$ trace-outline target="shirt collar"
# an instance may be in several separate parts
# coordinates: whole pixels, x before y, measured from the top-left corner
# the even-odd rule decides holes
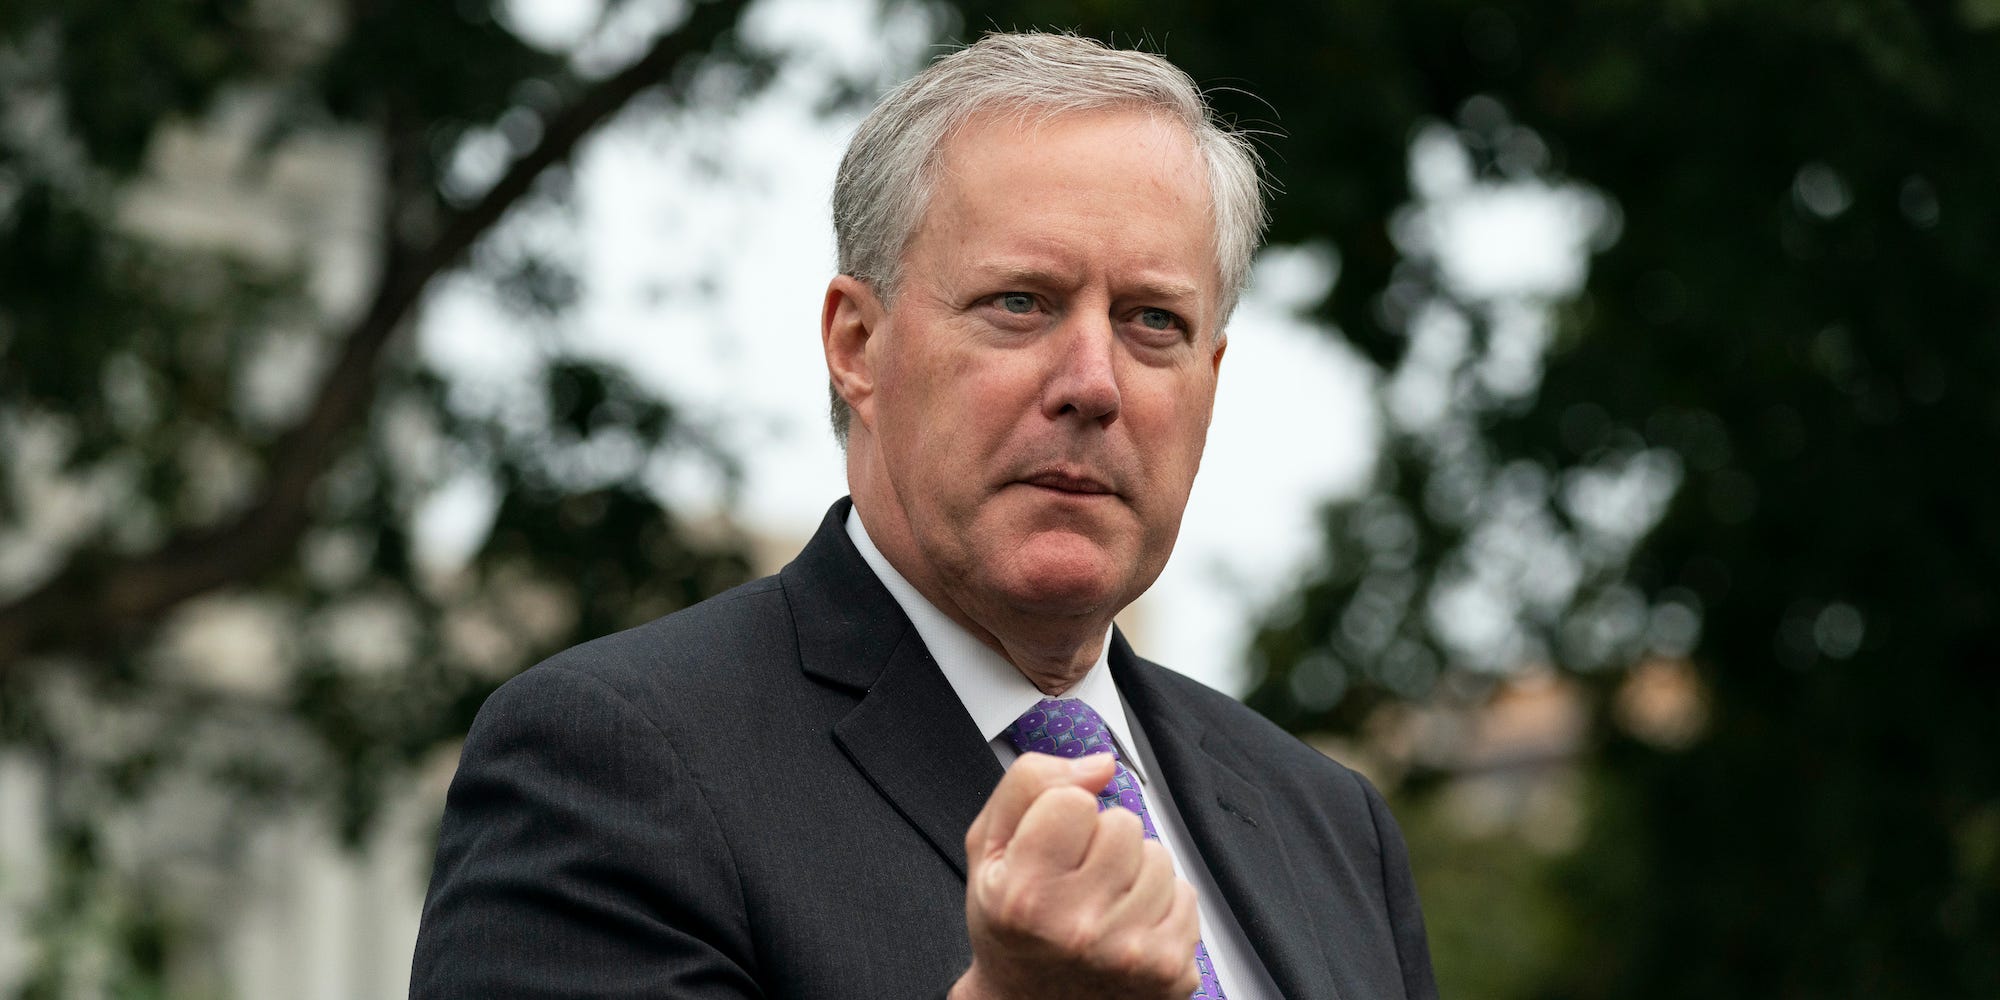
[[[844,526],[856,548],[905,613],[982,735],[988,742],[1001,741],[1006,728],[1046,696],[1011,663],[933,605],[903,577],[872,542],[856,510],[851,508]],[[1124,763],[1145,783],[1150,779],[1133,748],[1129,719],[1107,665],[1111,634],[1108,628],[1097,659],[1085,677],[1059,697],[1081,699],[1095,710],[1109,728]]]

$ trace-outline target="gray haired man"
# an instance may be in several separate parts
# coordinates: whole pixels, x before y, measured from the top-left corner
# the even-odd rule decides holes
[[[842,165],[833,200],[840,266],[824,297],[821,337],[852,491],[784,571],[653,623],[564,652],[507,684],[480,713],[451,792],[413,977],[413,997],[545,997],[1410,998],[1435,996],[1423,926],[1400,835],[1380,797],[1365,781],[1223,696],[1136,656],[1111,621],[1156,580],[1171,550],[1203,448],[1230,316],[1264,223],[1256,158],[1243,139],[1215,121],[1191,80],[1164,60],[1062,35],[995,35],[942,59],[891,93],[861,126]]]

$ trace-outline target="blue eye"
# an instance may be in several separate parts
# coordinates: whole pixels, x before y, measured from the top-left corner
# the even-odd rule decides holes
[[[1178,317],[1166,310],[1155,308],[1142,309],[1138,316],[1142,325],[1155,330],[1167,330],[1175,328],[1179,323]]]
[[[998,303],[1003,310],[1016,314],[1026,314],[1035,310],[1035,301],[1033,296],[1027,293],[1003,293],[998,299]]]

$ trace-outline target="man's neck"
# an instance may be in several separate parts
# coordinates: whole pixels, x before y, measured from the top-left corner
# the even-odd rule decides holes
[[[925,600],[983,644],[995,651],[1047,696],[1059,696],[1089,672],[1101,656],[1111,622],[1111,614],[1064,616],[1024,613],[987,602],[983,605],[947,585],[922,557],[903,519],[873,510],[856,491],[855,515],[878,552]]]

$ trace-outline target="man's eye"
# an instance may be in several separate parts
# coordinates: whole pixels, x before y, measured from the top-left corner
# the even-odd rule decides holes
[[[1019,314],[1025,314],[1033,312],[1035,308],[1035,301],[1033,296],[1027,293],[1003,293],[998,297],[997,302],[1002,309],[1010,313]]]
[[[1143,326],[1156,330],[1167,330],[1176,328],[1180,322],[1178,316],[1164,309],[1148,308],[1140,311],[1138,318]]]

